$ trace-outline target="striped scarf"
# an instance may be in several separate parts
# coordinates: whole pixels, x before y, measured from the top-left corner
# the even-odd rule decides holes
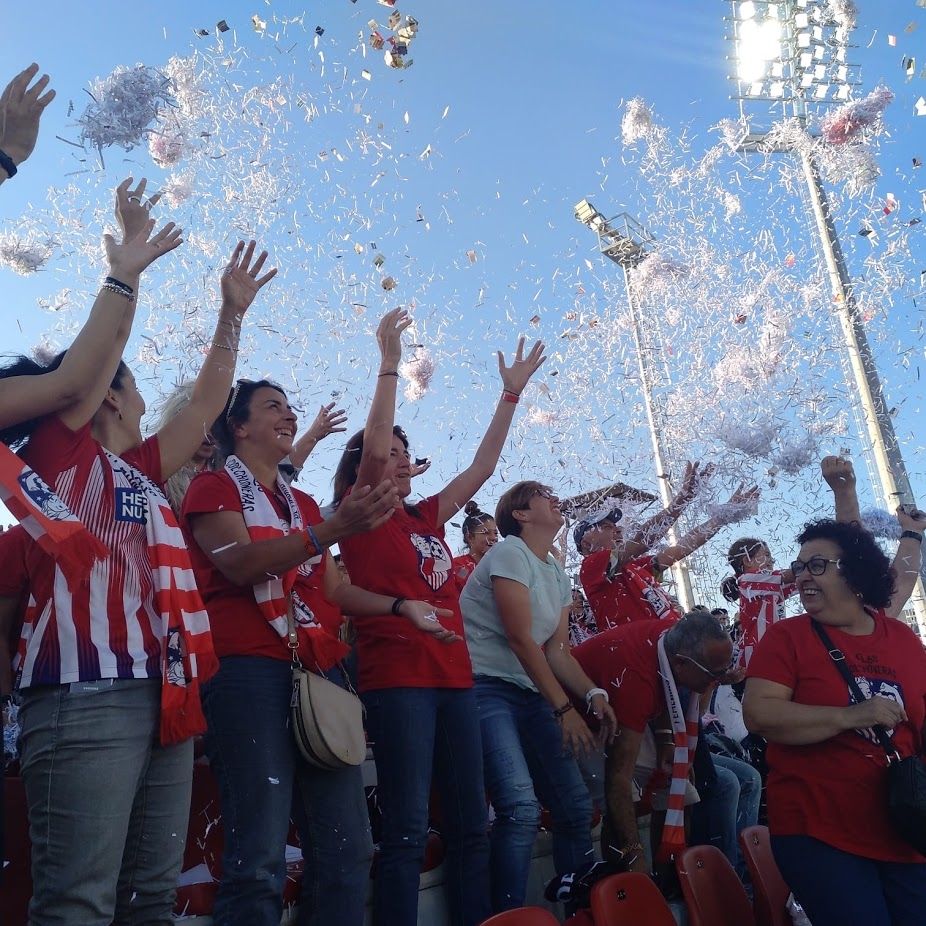
[[[687,711],[683,711],[668,656],[665,651],[665,632],[659,637],[657,647],[659,668],[674,737],[674,756],[672,777],[669,789],[668,807],[660,845],[655,859],[661,863],[669,862],[686,846],[684,824],[684,804],[689,770],[693,760],[698,738],[699,699],[696,693],[690,692]]]
[[[0,498],[42,550],[54,558],[71,592],[89,575],[95,561],[107,558],[111,553],[100,540],[87,530],[49,486],[15,454],[4,444],[0,443]]]
[[[117,456],[105,451],[112,470],[124,476],[135,489],[144,493],[147,501],[146,534],[154,588],[154,607],[162,620],[162,677],[160,739],[163,744],[181,742],[207,729],[199,698],[199,684],[209,679],[219,668],[214,652],[208,618],[195,581],[183,535],[166,497],[152,480]]]
[[[284,523],[259,483],[244,463],[234,455],[226,459],[225,470],[232,479],[239,493],[244,521],[252,542],[278,538],[304,529],[303,516],[293,492],[283,478],[277,472],[276,487],[289,508],[289,524]],[[267,581],[253,586],[254,596],[262,614],[282,639],[286,639],[288,634],[288,602],[298,571],[294,568],[279,576],[270,576]]]

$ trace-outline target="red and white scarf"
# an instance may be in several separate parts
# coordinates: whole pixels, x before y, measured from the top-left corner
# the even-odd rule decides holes
[[[303,600],[294,589],[299,568],[298,567],[253,586],[255,599],[264,617],[284,641],[288,636],[288,603],[292,598],[294,621],[299,640],[299,654],[301,662],[308,667],[329,668],[345,656],[349,649],[320,625],[308,603]],[[233,455],[226,460],[225,470],[232,479],[239,493],[244,521],[250,538],[254,542],[275,538],[304,530],[305,521],[297,500],[289,485],[278,472],[276,480],[276,488],[289,509],[289,524],[283,520],[259,483],[241,459]],[[305,563],[304,569],[322,561],[324,553]]]
[[[674,739],[673,771],[669,788],[668,805],[661,841],[656,858],[659,863],[668,862],[685,848],[684,805],[688,777],[698,740],[699,696],[694,692],[690,692],[687,711],[683,710],[668,656],[665,650],[665,632],[658,639],[657,647],[659,668]]]
[[[105,451],[112,469],[125,477],[133,487],[145,494],[147,503],[146,534],[154,588],[154,607],[162,621],[162,683],[160,737],[163,744],[181,742],[206,730],[199,694],[199,685],[216,673],[218,664],[213,647],[208,617],[195,581],[183,535],[168,501],[161,490],[151,479],[109,451]]]
[[[89,574],[95,561],[107,558],[111,553],[98,538],[87,530],[66,505],[41,478],[4,444],[0,443],[0,498],[12,514],[44,551],[54,558],[70,590],[74,590]]]

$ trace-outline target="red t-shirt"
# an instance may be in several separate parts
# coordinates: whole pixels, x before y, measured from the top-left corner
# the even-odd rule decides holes
[[[748,666],[753,651],[756,645],[771,625],[785,618],[784,601],[796,592],[795,583],[785,584],[781,570],[768,573],[749,573],[741,575],[737,578],[739,593],[739,619],[741,627],[741,634],[738,643],[738,665],[744,668]]]
[[[465,554],[460,556],[453,558],[452,565],[453,572],[457,582],[460,592],[465,585],[467,580],[474,570],[477,564],[473,557],[469,554]]]
[[[661,621],[647,620],[623,625],[605,631],[580,644],[571,652],[595,686],[608,691],[610,703],[619,724],[642,734],[648,723],[665,710],[665,697],[658,665],[657,640],[670,626]]]
[[[92,437],[89,423],[74,432],[56,416],[48,416],[37,426],[21,456],[49,484],[74,515],[110,550],[110,556],[94,564],[88,579],[73,591],[56,579],[57,568],[53,559],[34,543],[27,552],[31,591],[37,607],[34,624],[24,626],[23,637],[28,637],[21,686],[51,685],[108,678],[162,678],[161,642],[163,620],[154,607],[154,587],[146,533],[147,497],[112,467],[100,443]],[[121,459],[157,483],[162,484],[159,446],[156,434],[139,446],[121,455]]]
[[[806,834],[841,850],[874,859],[897,862],[923,862],[923,858],[893,832],[886,810],[886,755],[872,732],[853,730],[815,744],[794,747],[770,742],[767,749],[769,830],[776,835]],[[922,752],[920,733],[926,713],[926,650],[908,625],[878,612],[873,633],[855,637],[830,626],[825,628],[835,646],[845,654],[847,666],[865,695],[880,694],[904,705],[909,719],[893,730],[893,743],[903,757]],[[805,614],[770,626],[753,652],[747,677],[765,679],[791,688],[795,703],[842,707],[852,703],[848,688]]]
[[[26,530],[21,525],[15,525],[0,534],[0,597],[17,600],[16,612],[7,641],[11,655],[15,657],[22,628],[22,620],[29,592],[29,581],[27,561],[27,554],[30,547],[34,542]]]
[[[182,520],[195,576],[210,619],[213,641],[217,656],[257,655],[288,661],[292,658],[286,642],[269,623],[257,604],[252,586],[232,585],[203,552],[193,536],[190,522],[194,515],[222,511],[242,511],[240,495],[232,478],[223,471],[201,473],[192,482],[183,501]],[[342,619],[340,608],[324,597],[323,590],[327,557],[321,556],[300,565],[293,589],[313,613],[315,620],[328,633],[336,638]],[[311,496],[292,488],[305,522],[314,525],[323,520],[317,505]],[[277,499],[274,491],[264,491],[283,521],[289,518],[288,507]],[[319,660],[322,670],[330,668],[323,660]]]
[[[649,555],[631,560],[610,581],[606,574],[612,553],[608,550],[600,550],[584,556],[580,569],[580,580],[593,613],[599,630],[637,621],[653,619],[675,621],[681,616],[669,597],[656,579],[653,556]]]
[[[436,607],[452,610],[452,616],[439,618],[443,625],[463,637],[463,623],[459,605],[459,588],[453,573],[452,556],[444,541],[444,529],[436,523],[440,501],[436,495],[416,503],[417,517],[402,507],[377,530],[348,537],[338,543],[352,583],[372,592],[390,596],[426,601]],[[383,616],[355,618],[360,685],[363,690],[408,687],[461,688],[472,687],[472,668],[465,640],[449,644],[438,642],[432,635],[416,630],[405,617]]]

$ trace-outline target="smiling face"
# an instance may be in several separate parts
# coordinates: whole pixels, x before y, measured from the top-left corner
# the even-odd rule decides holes
[[[623,537],[623,530],[608,517],[587,529],[582,539],[581,550],[582,554],[590,554],[603,549],[612,550],[620,543]]]
[[[549,528],[556,532],[563,526],[564,518],[560,509],[560,500],[549,488],[545,487],[534,492],[535,493],[530,497],[527,508],[521,510],[528,514],[528,519],[523,519],[524,523],[543,528]]]
[[[464,540],[468,547],[472,557],[478,562],[487,551],[499,541],[499,533],[494,518],[487,516],[479,521],[474,530],[464,535]]]
[[[393,435],[389,459],[383,473],[383,479],[390,479],[398,491],[399,497],[399,505],[411,492],[411,465],[410,454],[403,442],[397,435]]]
[[[270,453],[280,461],[291,452],[297,429],[297,418],[283,393],[271,387],[259,387],[251,394],[248,404],[248,417],[246,421],[235,426],[233,430],[236,454],[241,444],[246,444],[265,453]]]
[[[743,573],[760,573],[769,571],[774,568],[774,559],[768,547],[764,544],[761,544],[751,550],[749,554],[743,556],[741,561]]]
[[[802,605],[807,613],[824,623],[843,623],[846,615],[864,611],[859,598],[841,575],[836,563],[842,554],[841,548],[835,541],[826,539],[814,539],[803,544],[797,557],[798,561],[819,568],[819,564],[826,564],[821,575],[812,575],[810,569],[804,568],[795,578]]]
[[[727,639],[708,640],[702,647],[697,659],[679,654],[671,657],[672,673],[678,685],[700,694],[711,688],[719,678],[732,668],[733,640]]]

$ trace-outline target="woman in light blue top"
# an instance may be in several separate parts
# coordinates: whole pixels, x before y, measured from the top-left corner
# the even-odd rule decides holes
[[[568,643],[568,619],[572,586],[563,568],[549,552],[563,521],[557,497],[540,483],[528,481],[515,484],[499,499],[495,520],[503,539],[486,553],[467,582],[460,599],[467,642],[472,660],[483,745],[486,788],[496,814],[491,837],[492,902],[495,912],[523,906],[541,804],[552,812],[556,874],[571,872],[592,859],[591,827],[592,805],[574,756],[596,749],[596,738],[570,699],[574,698],[597,719],[599,741],[611,739],[616,723],[605,691],[595,688],[571,654]]]

